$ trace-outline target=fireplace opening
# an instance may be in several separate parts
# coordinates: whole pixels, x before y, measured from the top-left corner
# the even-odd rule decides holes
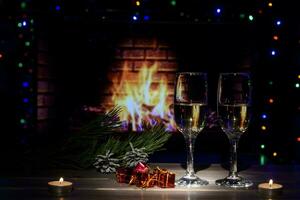
[[[121,107],[120,119],[123,123],[123,130],[142,131],[145,124],[152,126],[158,123],[163,123],[168,131],[176,131],[173,116],[173,92],[175,73],[177,70],[177,63],[175,59],[175,54],[167,43],[156,39],[142,38],[126,38],[116,46],[117,52],[115,58],[108,70],[107,75],[108,83],[102,95],[105,97],[102,103],[103,110],[107,111],[117,106]]]

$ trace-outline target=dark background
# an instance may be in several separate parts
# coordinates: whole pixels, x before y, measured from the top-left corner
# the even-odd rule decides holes
[[[218,72],[247,71],[252,73],[254,82],[253,111],[253,120],[248,132],[242,137],[240,145],[241,160],[247,163],[258,163],[260,153],[264,153],[270,162],[282,164],[299,162],[299,144],[296,140],[300,133],[300,91],[294,88],[295,78],[300,72],[299,45],[300,25],[295,3],[274,1],[274,8],[270,12],[261,1],[218,1],[214,2],[204,1],[177,1],[176,8],[170,7],[169,1],[146,0],[143,8],[136,8],[133,1],[90,1],[31,1],[30,14],[36,19],[35,28],[36,37],[46,41],[48,45],[48,53],[51,57],[50,67],[55,75],[56,90],[55,117],[46,133],[36,134],[36,128],[25,130],[18,128],[15,118],[18,114],[18,104],[15,100],[18,93],[16,85],[16,61],[18,54],[16,20],[19,15],[18,5],[8,1],[0,1],[0,32],[1,40],[0,47],[5,59],[0,60],[1,118],[2,125],[1,138],[2,156],[11,163],[7,166],[16,165],[18,159],[22,160],[23,153],[32,148],[38,150],[44,144],[48,145],[54,142],[69,129],[69,118],[78,107],[85,105],[96,105],[100,100],[99,91],[103,90],[100,83],[105,80],[105,73],[113,59],[114,48],[118,41],[129,36],[155,36],[172,44],[177,56],[180,71],[206,71],[209,75],[209,93],[211,109],[215,111],[216,87]],[[219,127],[205,130],[197,139],[196,152],[196,160],[203,163],[224,162],[227,158],[228,142],[225,135],[221,133]],[[152,160],[162,162],[177,162],[184,161],[184,146],[183,137],[176,132],[167,145],[167,150],[153,155]],[[278,32],[281,41],[275,45],[280,51],[280,56],[273,59],[269,53],[272,42],[272,35]],[[261,114],[267,110],[271,114],[266,126],[272,126],[271,132],[266,136],[260,129],[261,125]],[[242,11],[255,14],[259,8],[264,8],[264,13],[260,15],[256,14],[253,23],[236,17]],[[132,21],[132,13],[138,12],[151,16],[149,21]],[[275,16],[283,19],[284,25],[279,32],[271,23]],[[216,5],[223,5],[225,12],[222,16],[215,16],[212,11]],[[266,102],[270,96],[276,96],[276,103],[271,109]],[[264,151],[259,149],[261,143],[268,144],[268,148]],[[271,88],[268,84],[272,79],[275,83]],[[55,5],[60,5],[62,10],[55,10]],[[272,157],[274,151],[278,152],[278,157]],[[196,18],[200,21],[192,20]]]

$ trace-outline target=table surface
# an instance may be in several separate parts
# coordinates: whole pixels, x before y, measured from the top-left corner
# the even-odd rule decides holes
[[[160,188],[156,187],[152,188],[142,189],[135,186],[116,182],[115,174],[104,175],[94,170],[55,170],[39,171],[26,175],[13,175],[1,173],[0,182],[0,200],[24,199],[49,200],[47,199],[72,200],[86,199],[90,200],[99,199],[103,200],[108,199],[112,200],[116,199],[120,200],[135,199],[148,200],[146,199],[167,200],[178,199],[182,200],[205,199],[241,199],[246,200],[261,199],[257,187],[258,183],[267,182],[271,177],[275,183],[283,184],[283,192],[280,197],[275,199],[300,199],[300,166],[296,165],[284,165],[252,166],[238,173],[254,182],[253,186],[247,189],[236,189],[217,186],[214,183],[215,180],[226,176],[228,171],[217,164],[212,164],[196,172],[198,176],[209,181],[209,185],[196,188],[184,188],[180,187],[170,188]],[[58,180],[62,175],[66,180],[74,183],[74,191],[69,196],[62,198],[56,198],[51,196],[48,191],[47,184],[49,181]],[[183,167],[177,163],[150,163],[150,166],[155,167],[165,168],[176,174],[176,179],[183,175],[185,171]]]

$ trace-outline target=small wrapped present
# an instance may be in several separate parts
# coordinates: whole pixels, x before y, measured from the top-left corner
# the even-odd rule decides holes
[[[157,186],[163,188],[174,188],[175,186],[175,173],[170,172],[166,169],[161,169],[158,167],[157,166],[155,170],[154,168],[154,173],[157,174]]]
[[[149,176],[149,168],[146,164],[139,162],[133,170],[131,174],[131,177],[129,183],[131,185],[135,185],[139,187],[143,187],[144,183],[148,180]]]
[[[149,168],[148,165],[147,165],[144,163],[140,162],[135,166],[134,171],[136,173],[148,173],[149,172]]]
[[[130,182],[131,178],[131,176],[133,169],[129,168],[119,168],[116,170],[116,174],[117,182],[122,183],[126,183],[128,184]]]

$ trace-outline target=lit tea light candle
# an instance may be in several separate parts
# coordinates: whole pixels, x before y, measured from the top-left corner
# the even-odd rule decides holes
[[[278,196],[282,194],[283,186],[280,184],[274,183],[272,179],[270,179],[268,183],[262,183],[258,185],[258,187],[260,195],[261,195],[266,198],[270,198]]]
[[[65,181],[62,177],[58,180],[60,181],[54,181],[48,182],[48,188],[50,193],[55,196],[59,196],[59,197],[68,195],[73,189],[73,183],[68,181]]]

